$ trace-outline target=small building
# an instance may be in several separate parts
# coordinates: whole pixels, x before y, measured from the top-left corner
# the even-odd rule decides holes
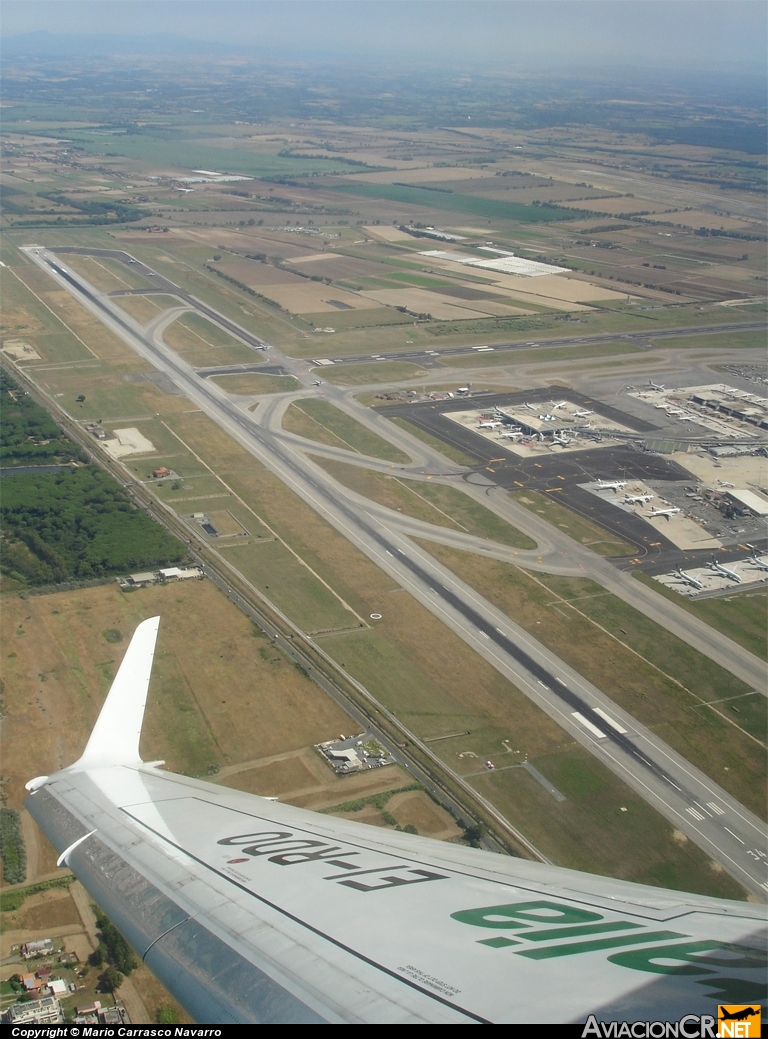
[[[201,571],[197,568],[188,568],[184,569],[177,567],[170,567],[159,570],[159,574],[162,580],[166,581],[175,580],[183,580],[202,577]]]
[[[344,749],[342,750],[331,750],[327,751],[327,756],[332,759],[346,762],[347,768],[361,768],[362,762],[356,750],[350,749]]]
[[[156,479],[161,479],[172,475],[171,470],[166,467],[162,466],[155,469],[152,473],[152,477]]]
[[[53,950],[53,940],[48,938],[46,939],[26,943],[21,946],[21,953],[23,958],[28,959],[34,956],[50,954]]]
[[[144,585],[153,584],[156,580],[156,573],[144,572],[130,575],[127,579],[127,585],[136,587]]]
[[[48,980],[48,987],[52,994],[58,997],[59,996],[67,994],[68,990],[67,983],[62,979]]]

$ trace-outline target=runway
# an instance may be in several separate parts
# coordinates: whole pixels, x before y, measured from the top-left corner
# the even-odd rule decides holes
[[[722,789],[618,707],[613,702],[417,546],[368,501],[341,487],[319,467],[312,464],[296,444],[271,427],[279,402],[270,401],[253,415],[240,409],[216,384],[204,379],[163,343],[159,332],[149,333],[79,276],[66,269],[51,252],[26,249],[27,255],[151,364],[167,375],[187,396],[347,538],[551,716],[576,739],[723,866],[750,891],[765,901],[768,888],[765,851],[767,831],[762,823]],[[163,290],[178,297],[243,340],[258,344],[262,341],[163,279]]]

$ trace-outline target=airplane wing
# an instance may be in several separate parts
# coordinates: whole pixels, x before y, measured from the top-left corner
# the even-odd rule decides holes
[[[341,820],[166,772],[139,759],[139,737],[159,617],[139,625],[81,759],[56,774],[30,781],[26,806],[72,870],[150,968],[199,1023],[342,1023],[579,1022],[594,1014],[598,1020],[676,1020],[687,1014],[716,1014],[718,1003],[757,1003],[766,995],[766,907],[644,887]]]

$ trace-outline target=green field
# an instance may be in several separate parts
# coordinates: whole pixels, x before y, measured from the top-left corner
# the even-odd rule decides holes
[[[478,464],[479,460],[459,449],[445,442],[406,420],[399,417],[390,417],[384,412],[385,416],[392,422],[407,432],[416,437],[432,448],[459,465],[472,467]]]
[[[386,361],[358,364],[346,364],[342,366],[322,367],[322,375],[326,381],[339,385],[360,385],[399,382],[404,380],[417,378],[429,375],[428,371],[416,364],[408,361]]]
[[[544,347],[537,349],[517,349],[513,351],[493,352],[481,352],[475,351],[465,354],[451,356],[451,367],[477,367],[506,364],[516,365],[562,361],[574,361],[596,357],[607,357],[623,354],[639,353],[639,347],[630,344],[616,343],[596,343],[582,346]]]
[[[753,700],[751,688],[592,581],[527,573],[522,568],[420,541],[426,550],[478,591],[643,724],[718,783],[761,818],[766,818],[766,767],[765,750],[767,701]]]
[[[315,458],[334,478],[358,493],[389,508],[438,526],[447,527],[521,549],[531,550],[537,548],[534,541],[458,488],[438,483],[391,476],[333,460]]]
[[[406,454],[330,403],[320,400],[306,399],[294,403],[287,410],[283,419],[283,428],[304,437],[330,446],[343,447],[358,453],[399,463],[407,464],[412,460]]]
[[[477,792],[493,801],[500,811],[552,860],[576,869],[651,885],[740,900],[746,896],[738,883],[679,831],[673,831],[673,827],[584,748],[577,747],[529,760],[566,798],[558,803],[523,767],[501,769],[507,758],[494,755],[497,771],[484,773],[471,780]]]
[[[210,381],[230,394],[257,395],[279,393],[288,393],[302,388],[297,379],[292,376],[266,375],[259,373],[242,372],[241,373],[210,377]]]
[[[768,614],[768,590],[764,588],[740,591],[731,595],[696,601],[691,601],[687,596],[678,594],[640,571],[635,571],[633,576],[683,609],[693,614],[761,658],[768,659],[768,642],[766,638],[766,618]]]
[[[522,223],[535,223],[575,219],[582,215],[578,210],[569,210],[554,206],[538,206],[507,202],[449,191],[437,190],[393,184],[382,184],[356,183],[340,185],[336,190],[365,197],[393,201],[493,219],[511,220]]]
[[[637,547],[611,534],[592,522],[558,503],[553,495],[547,495],[534,491],[524,490],[510,494],[513,501],[540,515],[547,521],[601,556],[611,557],[634,556],[637,551]]]

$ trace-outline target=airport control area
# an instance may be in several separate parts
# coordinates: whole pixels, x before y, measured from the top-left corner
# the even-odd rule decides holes
[[[701,142],[699,122],[633,99],[633,113],[559,127],[550,86],[538,80],[539,102],[507,124],[513,101],[470,82],[458,93],[427,85],[401,120],[384,79],[333,92],[303,70],[280,66],[252,97],[229,64],[187,69],[191,112],[150,89],[145,69],[127,101],[104,68],[89,71],[105,92],[68,117],[66,76],[37,81],[12,62],[15,99],[4,127],[0,358],[2,429],[3,826],[5,886],[21,894],[3,914],[1,1013],[12,1007],[22,945],[47,938],[70,959],[75,1005],[96,1008],[98,939],[85,894],[25,809],[26,783],[77,760],[136,628],[148,618],[161,617],[141,745],[142,758],[233,796],[257,795],[280,807],[318,812],[318,827],[362,823],[395,840],[432,837],[468,854],[469,847],[660,889],[768,903],[766,616],[768,597],[768,366],[765,359],[767,226],[761,160],[739,136],[756,112],[732,104],[733,148]],[[182,1012],[143,964],[126,974],[119,998],[130,1021],[152,1020],[158,1006]],[[160,85],[171,75],[147,59]]]

